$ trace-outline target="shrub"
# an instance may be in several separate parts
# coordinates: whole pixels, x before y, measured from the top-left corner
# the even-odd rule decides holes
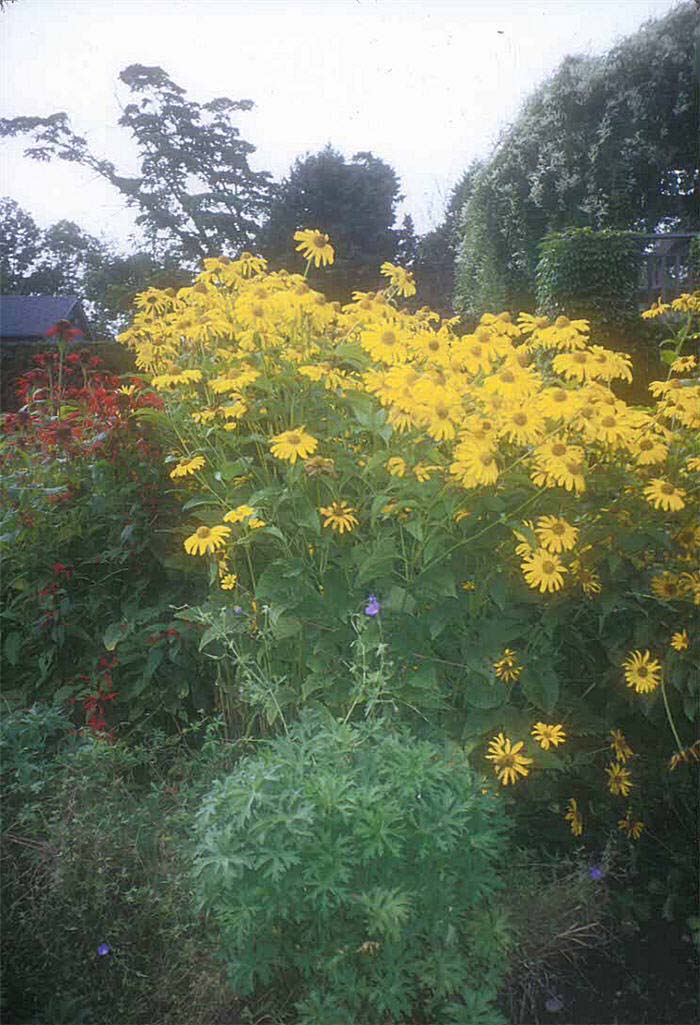
[[[608,331],[611,335],[640,330],[638,302],[644,239],[634,232],[622,231],[594,231],[589,228],[574,228],[548,235],[540,244],[536,275],[538,308],[552,318],[564,313],[572,319],[583,318],[591,322],[593,328],[599,335]]]
[[[233,992],[264,996],[266,1013],[302,1024],[407,1021],[494,1023],[501,1019],[492,1005],[500,979],[505,940],[504,922],[494,910],[492,897],[502,887],[497,863],[504,850],[504,822],[501,808],[470,770],[462,753],[394,732],[387,722],[356,726],[307,715],[284,736],[268,743],[259,755],[243,759],[232,776],[215,783],[198,816],[199,903],[218,926]]]
[[[156,430],[162,402],[158,396],[103,371],[99,360],[83,351],[59,351],[36,357],[36,366],[17,382],[22,411],[3,417],[0,448],[3,506],[0,516],[0,547],[3,557],[2,598],[2,669],[6,697],[22,705],[35,701],[72,700],[81,721],[105,731],[118,722],[155,714],[163,722],[183,718],[183,710],[213,705],[213,687],[206,688],[193,658],[195,631],[173,620],[170,604],[198,594],[182,582],[182,573],[167,569],[159,532],[167,525],[173,504],[164,492],[163,450],[168,435]],[[123,642],[118,656],[114,655],[115,637]]]

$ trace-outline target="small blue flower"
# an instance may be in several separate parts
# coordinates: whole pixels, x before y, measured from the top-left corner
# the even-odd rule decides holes
[[[368,602],[364,610],[366,615],[372,617],[376,616],[380,611],[380,604],[374,594],[370,594],[368,598]]]
[[[564,1006],[564,1003],[561,997],[557,995],[553,995],[548,998],[545,1003],[545,1009],[550,1013],[556,1013],[562,1010]]]
[[[111,946],[107,943],[103,943],[98,946],[97,951],[97,955],[101,957],[105,956],[111,953]]]
[[[239,605],[237,605],[233,607],[233,613],[236,615],[241,615],[243,612],[243,608]]]
[[[589,873],[592,880],[598,881],[602,879],[604,875],[604,871],[602,867],[598,865],[595,865],[590,868]]]

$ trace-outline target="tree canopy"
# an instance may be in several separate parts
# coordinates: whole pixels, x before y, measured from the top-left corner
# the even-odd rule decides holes
[[[477,176],[463,212],[463,233],[457,269],[457,308],[474,316],[494,304],[523,309],[533,304],[538,244],[547,233],[571,227],[631,229],[652,232],[658,228],[695,229],[700,222],[700,176],[698,170],[698,89],[695,68],[698,40],[698,12],[693,4],[682,4],[662,19],[649,23],[601,57],[568,56],[553,76],[534,92]]]
[[[187,283],[189,275],[145,252],[137,252],[126,256],[118,254],[112,247],[86,232],[73,222],[65,219],[42,230],[30,215],[13,200],[0,197],[0,288],[4,294],[24,294],[73,295],[83,300],[93,328],[99,336],[109,336],[121,329],[131,313],[134,296],[148,287],[176,287]]]
[[[94,154],[85,139],[73,132],[67,113],[56,113],[47,117],[29,116],[0,119],[0,136],[29,135],[35,143],[24,152],[36,160],[61,159],[91,169],[117,188],[129,205],[139,210],[136,220],[144,232],[154,254],[167,255],[191,265],[208,255],[239,251],[253,244],[261,221],[269,207],[271,188],[269,173],[252,171],[248,160],[256,147],[241,138],[234,116],[253,107],[252,101],[218,98],[202,104],[186,98],[186,93],[161,68],[131,65],[118,76],[135,99],[124,108],[119,124],[130,132],[137,146],[140,168],[139,176],[131,177],[120,174],[113,163]]]
[[[378,287],[382,280],[378,271],[381,264],[410,254],[415,244],[412,224],[404,222],[403,230],[395,227],[397,203],[401,200],[399,178],[387,163],[367,152],[357,153],[349,160],[329,146],[320,152],[297,159],[286,178],[279,187],[260,237],[260,249],[274,266],[298,266],[301,258],[294,250],[293,234],[297,229],[316,228],[329,234],[336,251],[336,262],[330,269],[310,274],[310,280],[317,285],[322,277],[324,292],[334,298],[348,299],[352,288],[366,290]]]

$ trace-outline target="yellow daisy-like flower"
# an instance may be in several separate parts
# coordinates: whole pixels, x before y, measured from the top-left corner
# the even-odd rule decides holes
[[[683,629],[682,631],[674,633],[671,638],[670,646],[679,652],[687,650],[689,646],[689,637],[687,630]]]
[[[386,468],[391,476],[403,478],[407,470],[407,465],[404,459],[398,456],[389,458],[386,464]]]
[[[234,573],[228,573],[221,578],[220,585],[221,589],[227,591],[233,590],[237,586],[238,576]]]
[[[553,725],[546,724],[542,722],[536,722],[530,732],[543,750],[548,750],[551,746],[555,748],[566,741],[566,735],[561,724]]]
[[[634,650],[623,663],[622,666],[625,671],[625,678],[628,687],[633,688],[638,693],[648,693],[654,691],[661,681],[662,669],[658,660],[652,658],[649,650],[642,651]]]
[[[345,531],[350,532],[360,523],[355,515],[355,509],[349,506],[347,502],[343,501],[341,502],[333,502],[328,506],[320,508],[320,512],[324,518],[323,527],[329,527],[334,531],[343,534]]]
[[[657,509],[673,512],[682,510],[685,506],[684,498],[686,493],[683,489],[679,489],[669,482],[660,478],[654,478],[644,489],[644,498]]]
[[[581,835],[583,831],[583,823],[582,816],[578,807],[576,799],[572,797],[567,804],[567,811],[564,817],[565,821],[569,821],[572,834],[577,837]]]
[[[507,683],[517,681],[522,673],[524,667],[519,664],[517,654],[513,649],[505,648],[502,658],[492,664],[497,677]]]
[[[524,577],[530,587],[534,589],[539,589],[541,593],[558,591],[564,586],[564,574],[568,571],[555,555],[541,548],[525,558],[521,565]]]
[[[628,807],[625,818],[618,820],[618,828],[626,834],[631,839],[637,841],[640,837],[646,825],[641,821],[632,819],[632,809]]]
[[[617,761],[623,764],[627,762],[628,759],[632,757],[634,753],[621,730],[617,729],[610,730],[610,746],[613,750]]]
[[[528,767],[532,763],[533,759],[525,757],[519,753],[525,744],[522,740],[514,744],[500,732],[489,744],[486,758],[494,763],[494,770],[498,779],[504,786],[516,783],[519,776],[526,777],[530,771]]]
[[[225,544],[226,539],[230,533],[230,527],[223,525],[211,527],[203,525],[196,530],[194,534],[185,539],[184,546],[187,553],[191,555],[205,555],[214,552]]]
[[[629,770],[619,763],[615,762],[607,766],[605,770],[608,777],[608,788],[611,794],[623,796],[627,797],[633,785]]]
[[[276,458],[295,464],[297,458],[305,459],[315,451],[318,446],[318,441],[312,436],[305,432],[305,426],[283,432],[270,439],[270,450]]]
[[[658,597],[664,600],[669,601],[675,600],[681,596],[682,590],[679,580],[676,576],[668,571],[664,571],[651,580],[651,591]]]
[[[294,240],[300,243],[295,249],[306,259],[313,262],[316,267],[328,265],[332,265],[334,261],[334,250],[328,235],[317,229],[305,229],[294,232]]]
[[[389,278],[391,287],[395,289],[398,294],[407,297],[415,295],[416,291],[416,285],[412,272],[406,270],[389,262],[381,264],[380,273]]]
[[[693,764],[700,763],[700,739],[695,741],[693,745],[685,748],[674,753],[669,761],[669,771],[673,771],[683,764]]]
[[[652,319],[662,315],[669,311],[671,309],[671,305],[667,303],[662,303],[660,296],[658,301],[652,304],[652,305],[649,309],[642,312],[641,317],[644,319]]]
[[[196,472],[204,467],[206,462],[205,458],[201,456],[197,456],[187,459],[181,459],[179,463],[170,471],[170,478],[175,479],[192,475]]]
[[[225,523],[230,523],[234,524],[241,523],[249,517],[255,516],[256,510],[252,507],[246,504],[242,504],[226,513],[223,519]]]
[[[695,368],[697,364],[696,356],[691,355],[689,356],[681,357],[675,360],[671,365],[671,371],[674,373],[682,373],[687,372]]]
[[[550,552],[559,553],[572,549],[575,545],[580,531],[568,523],[565,519],[553,516],[542,516],[538,518],[535,532],[543,548]]]
[[[700,458],[696,457],[691,457],[686,460],[686,466],[687,470],[694,472],[700,472]]]

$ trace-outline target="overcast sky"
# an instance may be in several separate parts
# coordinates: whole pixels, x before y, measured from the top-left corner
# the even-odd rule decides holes
[[[115,161],[119,170],[136,170],[129,135],[115,125],[127,93],[117,80],[120,70],[132,63],[158,65],[200,102],[220,95],[254,100],[255,110],[240,114],[241,136],[257,146],[251,165],[282,178],[297,155],[316,151],[329,142],[348,156],[366,149],[390,163],[400,176],[406,198],[401,212],[411,212],[421,233],[438,223],[449,190],[474,157],[486,155],[532,88],[549,75],[567,53],[601,53],[650,18],[662,16],[676,5],[671,0],[312,0],[18,0],[0,13],[0,110],[3,116],[46,115],[63,109],[71,115],[74,129],[86,136],[94,151]],[[87,171],[64,163],[39,164],[22,157],[22,140],[0,141],[0,192],[20,202],[42,226],[66,217],[95,234],[126,242],[133,221],[116,191]]]

